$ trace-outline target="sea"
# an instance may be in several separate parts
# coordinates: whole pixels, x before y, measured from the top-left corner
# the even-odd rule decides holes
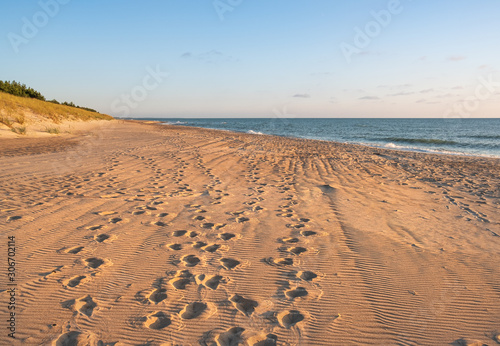
[[[277,118],[201,118],[194,119],[178,118],[148,118],[148,120],[156,120],[171,125],[179,125],[240,132],[261,135],[272,135],[358,144],[381,148],[432,153],[443,154],[479,156],[500,158],[500,118],[488,119],[426,119],[362,118]]]

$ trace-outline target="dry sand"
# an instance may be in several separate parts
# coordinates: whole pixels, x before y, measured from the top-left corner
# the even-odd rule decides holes
[[[32,147],[1,141],[0,210],[1,255],[0,338],[1,345],[206,345],[498,345],[500,326],[500,217],[499,160],[406,153],[332,143],[129,122],[111,122],[108,126],[74,139],[60,138],[28,144]],[[9,293],[6,289],[7,236],[16,236],[16,341],[7,337]]]

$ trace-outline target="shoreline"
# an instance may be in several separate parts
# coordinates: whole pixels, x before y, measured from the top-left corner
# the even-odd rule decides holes
[[[375,145],[371,145],[367,143],[357,143],[343,142],[332,140],[315,139],[291,136],[260,133],[252,133],[241,131],[231,130],[193,126],[189,126],[178,124],[170,124],[159,121],[149,121],[149,120],[144,123],[155,124],[162,126],[171,126],[185,128],[193,128],[197,129],[227,132],[237,134],[242,134],[256,136],[264,136],[286,138],[300,140],[313,141],[336,144],[357,146],[391,152],[404,153],[411,153],[427,155],[444,156],[452,158],[453,157],[458,157],[494,160],[500,161],[500,157],[494,156],[469,154],[465,153],[453,153],[449,152],[443,153],[434,151],[434,152],[416,149],[409,149],[380,147]],[[133,121],[141,122],[141,120],[135,119]]]
[[[221,129],[187,125],[164,122],[163,120],[146,120],[152,122],[157,122],[164,126],[174,126],[189,127],[214,130],[256,135],[275,136],[287,138],[291,138],[313,140],[329,142],[364,146],[384,150],[421,153],[426,154],[444,155],[455,156],[467,156],[482,158],[480,157],[495,159],[500,159],[500,157],[492,154],[479,154],[460,152],[447,151],[443,152],[437,151],[439,150],[420,148],[391,148],[386,146],[394,143],[389,143],[384,146],[370,143],[352,142],[342,142],[334,140],[309,138],[303,137],[298,137],[290,135],[281,135],[261,133],[257,133],[253,130],[243,131]],[[132,119],[136,121],[142,121],[139,119]]]
[[[359,344],[494,344],[500,340],[500,268],[500,190],[500,160],[390,151],[350,144],[165,125],[138,121],[119,121],[100,129],[81,134],[69,147],[61,142],[56,148],[33,145],[11,156],[2,156],[0,237],[16,236],[16,284],[22,295],[15,297],[19,320],[13,345],[70,343],[76,345],[123,344],[204,344],[222,346],[237,343],[250,345]],[[0,304],[0,316],[8,316],[7,304]],[[7,301],[8,291],[2,291],[0,300]]]

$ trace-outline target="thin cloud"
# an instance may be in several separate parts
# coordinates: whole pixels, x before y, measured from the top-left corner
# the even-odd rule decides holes
[[[466,58],[466,57],[458,55],[454,56],[452,56],[448,57],[447,61],[455,62],[465,60]]]
[[[420,99],[418,100],[414,103],[427,104],[439,104],[439,102],[435,101],[429,101],[426,99]]]
[[[395,93],[387,95],[388,96],[406,96],[414,94],[414,92],[398,92],[400,93]]]
[[[380,100],[380,98],[375,96],[366,96],[358,98],[360,100]]]
[[[308,98],[312,97],[308,94],[296,94],[291,97],[298,98]]]
[[[396,85],[380,85],[376,87],[378,88],[385,89],[383,88],[392,89],[403,89],[413,87],[413,85],[408,83],[404,84]]]
[[[424,94],[429,93],[434,91],[434,89],[430,88],[432,89],[425,89],[420,91],[421,94]]]

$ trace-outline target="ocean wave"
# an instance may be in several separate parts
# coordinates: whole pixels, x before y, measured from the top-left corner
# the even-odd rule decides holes
[[[408,151],[426,153],[438,154],[457,155],[469,155],[465,153],[458,151],[454,151],[438,149],[428,149],[419,147],[405,146],[401,145],[397,145],[393,143],[388,143],[382,146],[378,145],[375,145],[376,147],[380,147],[388,149]],[[370,146],[375,146],[373,144],[365,143],[358,143],[360,144]]]
[[[391,142],[415,143],[422,144],[432,144],[451,145],[456,145],[460,143],[453,141],[436,139],[414,138],[391,137],[388,138],[384,138],[384,140]]]
[[[263,133],[261,132],[250,130],[247,131],[248,134],[263,135]]]
[[[167,121],[166,123],[165,121],[165,124],[170,125],[183,125],[188,123],[186,122],[179,121],[171,122]]]

